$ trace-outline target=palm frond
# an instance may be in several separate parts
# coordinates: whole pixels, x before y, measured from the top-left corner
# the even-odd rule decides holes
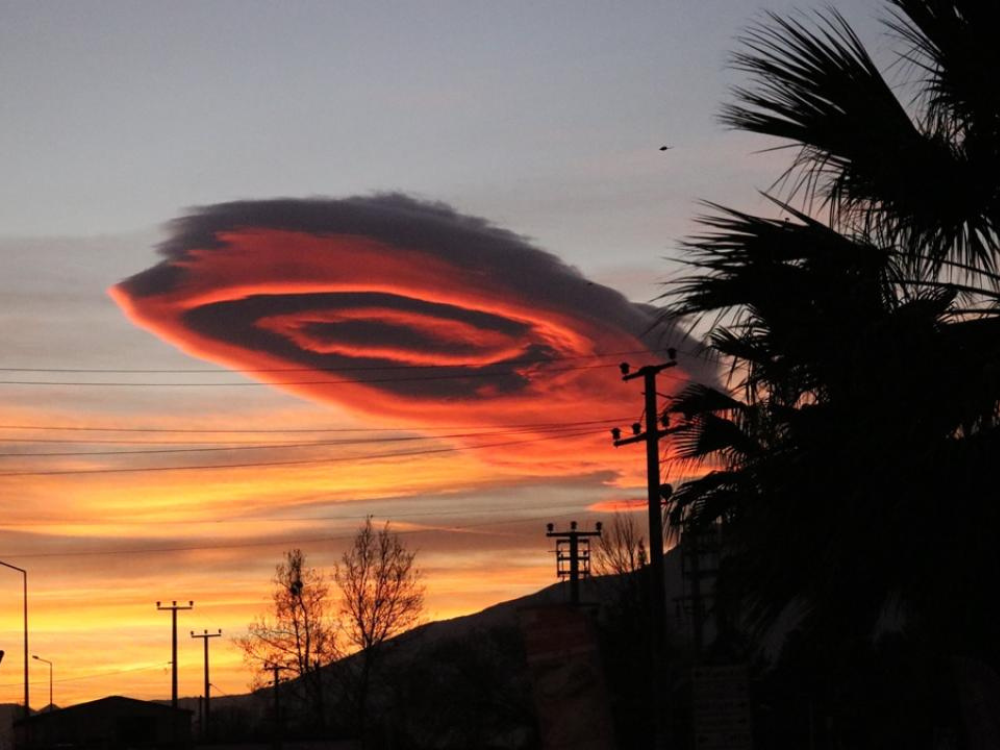
[[[744,408],[744,404],[719,390],[710,386],[698,383],[694,383],[685,387],[672,401],[668,411],[677,414],[683,414],[688,421],[697,415],[727,411],[736,411]]]
[[[974,158],[966,144],[931,118],[921,126],[913,120],[891,89],[851,28],[835,10],[811,25],[770,15],[769,24],[755,27],[744,37],[744,51],[735,56],[735,68],[753,76],[754,86],[736,89],[736,103],[723,108],[722,121],[736,128],[778,137],[799,148],[800,152],[781,180],[791,185],[789,198],[802,197],[808,210],[817,204],[827,206],[833,227],[861,232],[883,243],[920,251],[931,258],[930,272],[938,270],[941,260],[956,259],[991,271],[1000,242],[997,235],[1000,200],[992,188],[998,162],[996,138]],[[910,34],[921,38],[915,27],[909,25]],[[1000,70],[994,67],[991,74],[993,81]]]
[[[702,459],[719,454],[729,458],[744,458],[759,451],[761,446],[735,422],[708,412],[696,418],[689,429],[675,434],[674,443],[681,458]]]
[[[906,52],[907,59],[917,64],[925,75],[921,83],[925,92],[928,115],[940,129],[950,132],[956,139],[978,141],[995,141],[1000,133],[1000,91],[995,76],[1000,67],[1000,46],[996,42],[996,31],[1000,24],[1000,4],[978,0],[890,0],[898,10],[888,24],[911,48]]]

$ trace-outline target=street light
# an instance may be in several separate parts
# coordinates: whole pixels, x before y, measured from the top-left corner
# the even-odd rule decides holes
[[[41,662],[48,664],[49,668],[49,706],[48,710],[51,712],[54,708],[53,695],[53,663],[46,659],[40,657],[36,655],[32,655],[32,658]]]
[[[23,577],[23,630],[24,652],[24,718],[30,717],[29,693],[28,660],[29,649],[28,646],[28,608],[27,585],[27,571],[21,568],[2,561],[0,561],[0,565],[21,573]]]

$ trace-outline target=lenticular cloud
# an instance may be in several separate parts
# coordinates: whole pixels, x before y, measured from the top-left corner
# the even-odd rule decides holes
[[[614,364],[619,360],[650,361],[652,314],[615,291],[590,282],[554,256],[530,245],[524,238],[438,204],[393,194],[337,200],[315,199],[234,202],[205,207],[172,223],[159,264],[116,285],[110,293],[131,320],[194,356],[238,370],[304,397],[403,420],[486,424],[614,418],[634,411],[638,401],[634,388],[623,387]]]

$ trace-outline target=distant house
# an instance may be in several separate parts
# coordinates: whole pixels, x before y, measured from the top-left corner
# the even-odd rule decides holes
[[[117,696],[116,695],[25,718],[14,723],[14,750],[70,750],[120,750],[146,748],[192,747],[191,711],[171,708],[167,705]]]

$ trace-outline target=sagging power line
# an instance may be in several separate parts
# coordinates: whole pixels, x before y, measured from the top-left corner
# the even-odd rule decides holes
[[[481,366],[469,363],[430,365],[412,363],[410,364],[321,367],[256,368],[222,369],[194,368],[42,368],[22,367],[0,367],[0,372],[21,372],[99,374],[248,374],[261,373],[300,372],[346,372],[437,369],[459,367],[476,367]],[[586,359],[596,359],[663,352],[667,349],[643,349],[574,355],[554,355],[546,358],[522,359],[508,364],[536,364],[554,361],[570,361]]]
[[[175,471],[217,470],[247,468],[256,468],[372,460],[387,458],[399,458],[477,450],[518,445],[564,439],[568,437],[583,437],[594,433],[590,430],[578,432],[562,433],[557,435],[518,441],[509,441],[484,444],[375,454],[329,457],[321,459],[308,459],[281,461],[202,465],[114,468],[0,472],[0,479],[7,477],[91,475],[131,473],[151,473]]]
[[[0,429],[13,430],[20,430],[88,432],[106,432],[183,434],[272,434],[382,432],[396,432],[415,431],[424,432],[438,430],[468,430],[527,429],[553,427],[562,427],[607,424],[608,419],[566,422],[517,423],[499,426],[494,424],[488,425],[407,425],[380,428],[366,427],[338,428],[181,428],[100,426],[0,424]]]
[[[428,442],[432,441],[521,434],[531,432],[554,432],[580,430],[572,427],[547,427],[530,429],[497,429],[489,432],[459,433],[424,436],[403,436],[344,440],[314,441],[303,443],[248,443],[233,445],[209,445],[202,447],[164,448],[155,448],[125,451],[121,450],[93,451],[62,451],[32,452],[28,451],[0,453],[0,458],[91,456],[119,456],[161,454],[218,452],[229,451],[306,449],[320,447],[337,447],[405,442]],[[76,445],[79,441],[65,441]],[[6,442],[0,437],[0,443]]]
[[[80,557],[99,557],[125,555],[161,554],[165,553],[270,547],[351,540],[353,535],[338,534],[304,538],[285,538],[278,540],[272,540],[226,544],[183,546],[137,549],[107,550],[79,550],[70,552],[36,553],[19,554],[15,556],[18,560],[27,559]],[[530,524],[539,520],[545,516],[532,516],[500,521],[492,521],[455,525],[399,530],[397,534],[410,534],[440,532],[464,532],[483,527],[516,524]],[[450,515],[464,515],[468,513],[454,513]],[[575,504],[571,507],[578,509],[579,505]],[[522,536],[530,536],[527,531]]]

